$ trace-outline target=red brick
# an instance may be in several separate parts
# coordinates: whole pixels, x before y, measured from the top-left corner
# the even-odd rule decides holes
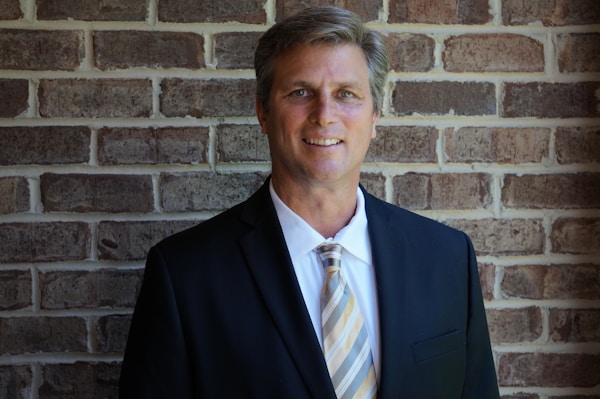
[[[495,87],[493,83],[471,82],[425,82],[397,81],[395,85],[392,98],[394,110],[397,115],[425,114],[436,115],[442,115],[447,114],[468,116],[475,115],[492,115],[496,113],[496,104]]]
[[[484,300],[489,301],[494,298],[494,291],[495,281],[496,267],[492,264],[485,263],[483,264],[479,263],[478,266],[478,270],[482,292],[483,298]]]
[[[41,308],[53,310],[58,309],[85,308],[101,308],[105,307],[116,308],[134,307],[141,283],[143,270],[135,270],[103,269],[90,272],[80,271],[53,271],[40,273],[39,279]]]
[[[137,67],[183,68],[196,69],[204,67],[204,44],[203,37],[194,33],[185,32],[131,31],[98,31],[94,33],[93,41],[96,66],[103,70],[121,69]]]
[[[360,184],[371,194],[383,200],[386,198],[385,193],[385,183],[386,179],[385,176],[380,173],[372,173],[362,172],[360,176]]]
[[[177,78],[162,80],[162,92],[160,97],[161,109],[164,115],[172,117],[174,116],[213,117],[244,116],[255,116],[255,80],[241,79],[187,80]]]
[[[550,129],[542,128],[503,128],[481,127],[464,127],[457,129],[447,128],[444,133],[444,145],[447,162],[471,163],[476,162],[511,163],[541,162],[549,153]]]
[[[568,218],[560,218],[553,223],[551,237],[552,247],[552,251],[556,253],[585,254],[595,254],[600,253],[600,218]]]
[[[2,54],[0,61],[0,69],[29,70],[65,70],[72,71],[78,68],[84,58],[84,31],[33,30],[1,29],[0,34],[0,50]]]
[[[270,157],[269,146],[267,136],[261,133],[261,128],[257,125],[231,125],[227,124],[217,126],[217,131],[216,135],[217,139],[217,160],[220,162],[266,162],[270,161]]]
[[[0,224],[0,262],[6,263],[13,262],[37,262],[67,260],[81,260],[89,257],[90,251],[91,234],[87,224],[79,222],[68,222],[54,223],[47,222],[43,223],[10,223]]]
[[[0,318],[0,355],[45,352],[87,352],[87,332],[85,319],[77,317],[15,317],[11,318]]]
[[[453,174],[449,173],[439,174],[421,174],[410,173],[394,177],[393,181],[394,191],[394,202],[401,206],[413,209],[479,209],[488,207],[491,203],[491,176],[486,174]]]
[[[45,126],[41,127],[0,127],[0,165],[22,165],[35,164],[39,165],[60,164],[79,164],[89,162],[90,154],[90,140],[91,132],[88,127],[52,126]]]
[[[523,387],[527,386],[548,387],[594,387],[600,383],[600,354],[541,353],[506,353],[499,356],[498,377],[501,386]]]
[[[19,79],[0,79],[0,118],[9,118],[18,116],[28,109],[29,85],[27,80]]]
[[[600,3],[596,0],[579,0],[575,3],[571,0],[529,0],[525,2],[521,0],[504,0],[502,3],[502,17],[504,25],[525,25],[537,22],[541,22],[546,26],[559,26],[589,24],[597,24],[600,19]]]
[[[504,268],[503,278],[501,282],[500,287],[503,297],[508,298],[543,299],[567,299],[572,300],[576,299],[595,300],[600,299],[600,265],[586,264],[575,264],[573,265],[532,265],[508,267]]]
[[[560,72],[600,72],[600,33],[571,33],[567,34],[559,34],[557,38],[558,53],[558,64]]]
[[[131,320],[131,315],[109,315],[98,318],[96,322],[96,330],[97,350],[100,352],[123,352],[125,348]]]
[[[544,50],[543,45],[540,41],[524,36],[513,34],[470,34],[468,35],[452,36],[445,41],[442,57],[445,70],[451,72],[544,72]]]
[[[48,173],[41,176],[41,185],[42,203],[46,212],[130,212],[143,213],[153,211],[153,191],[151,177],[142,175],[119,175],[57,174]]]
[[[54,80],[41,80],[39,89],[40,113],[42,117],[75,117],[84,118],[107,117],[149,117],[152,112],[152,85],[150,80],[132,79],[116,79],[94,80],[72,79],[58,79]]]
[[[202,0],[198,1],[190,0],[161,0],[158,4],[158,15],[160,21],[171,22],[240,22],[254,24],[266,23],[266,16],[264,8],[264,2],[260,0],[232,0],[212,1]]]
[[[36,0],[38,20],[63,20],[70,19],[90,21],[145,21],[147,12],[147,0],[130,0],[125,2],[113,1],[108,2],[104,1],[88,0]]]
[[[27,271],[13,270],[0,270],[0,310],[12,310],[23,309],[32,306],[32,279],[31,272]]]
[[[596,93],[600,88],[600,82],[556,83],[532,83],[505,83],[502,117],[536,117],[543,118],[600,117],[600,109]]]
[[[165,173],[160,176],[160,188],[161,204],[164,210],[168,212],[211,211],[222,211],[246,199],[263,184],[266,175],[259,173],[244,173],[220,174],[209,172],[188,172],[175,174]]]
[[[45,364],[41,365],[41,384],[39,388],[39,398],[58,399],[95,398],[118,398],[118,385],[120,370],[120,364],[115,362],[109,363],[92,363],[76,362],[72,364]]]
[[[501,394],[500,399],[540,399],[540,397],[536,394],[519,392],[519,393],[512,394],[506,395],[502,395]]]
[[[29,209],[29,185],[27,179],[20,177],[0,177],[0,214],[16,213],[28,211]]]
[[[253,65],[254,57],[254,49],[256,48],[259,38],[263,32],[226,32],[222,33],[218,33],[214,35],[214,50],[217,69],[251,69],[255,66]]]
[[[23,13],[20,4],[20,0],[0,0],[0,20],[14,20],[19,19],[23,17]],[[5,397],[2,396],[0,391],[0,397]],[[0,383],[0,388],[2,385]]]
[[[189,128],[103,128],[98,131],[98,163],[107,165],[140,164],[195,164],[207,162],[209,139],[209,132],[207,127],[191,127]]]
[[[600,342],[600,309],[551,309],[549,315],[549,323],[550,337],[553,342]]]
[[[390,11],[389,22],[396,23],[421,23],[444,24],[484,24],[492,20],[488,0],[390,0],[389,9]]]
[[[102,260],[127,261],[144,260],[147,256],[149,249],[163,238],[190,227],[191,227],[199,222],[191,220],[189,221],[142,221],[112,222],[101,222],[98,226],[98,246],[99,258]]]
[[[479,219],[475,220],[450,220],[445,223],[451,226],[468,233],[472,239],[475,249],[480,256],[489,255],[531,255],[544,253],[545,237],[543,223],[542,219]]]
[[[393,162],[406,163],[410,162],[417,163],[437,163],[436,144],[439,134],[438,130],[434,127],[428,126],[377,126],[377,137],[372,140],[365,159],[366,162]]]
[[[540,308],[533,306],[513,309],[488,309],[486,312],[490,334],[490,338],[493,344],[510,343],[518,343],[533,342],[540,338],[543,330],[543,322]]]
[[[594,127],[558,127],[555,134],[555,143],[557,159],[560,164],[587,163],[600,163],[600,126]]]
[[[386,45],[388,49],[390,60],[390,69],[399,72],[426,72],[430,70],[434,67],[435,58],[434,57],[435,43],[434,39],[425,35],[418,34],[398,33],[392,33],[385,37]]]
[[[8,399],[29,399],[33,380],[31,368],[29,366],[21,365],[4,365],[0,367],[0,397]]]
[[[378,20],[379,13],[383,6],[382,0],[336,0],[332,1],[324,0],[305,0],[301,1],[293,0],[281,0],[276,2],[277,20],[278,22],[308,7],[331,5],[347,9],[352,11],[358,15],[364,22]]]
[[[502,204],[508,208],[555,209],[565,209],[600,208],[600,173],[577,173],[573,174],[537,175],[505,175],[502,191]]]

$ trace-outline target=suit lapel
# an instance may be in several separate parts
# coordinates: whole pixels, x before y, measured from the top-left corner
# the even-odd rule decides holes
[[[402,375],[402,350],[401,345],[406,339],[402,336],[404,329],[403,309],[406,305],[403,286],[407,281],[404,267],[407,251],[403,231],[395,228],[398,221],[393,219],[390,205],[379,200],[365,192],[365,204],[368,221],[368,227],[371,244],[377,286],[380,327],[381,361],[381,372],[378,399],[401,397]]]
[[[336,398],[331,383],[324,359],[299,287],[287,248],[266,183],[256,194],[247,201],[242,217],[243,221],[251,225],[251,230],[242,238],[240,243],[249,268],[275,324],[299,373],[301,374],[307,388],[315,398]]]

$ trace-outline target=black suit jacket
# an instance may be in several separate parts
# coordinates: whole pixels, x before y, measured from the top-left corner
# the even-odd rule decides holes
[[[141,290],[133,317],[122,369],[120,384],[120,398],[187,398],[334,399],[335,395],[322,353],[300,291],[273,204],[266,184],[245,202],[191,229],[168,238],[150,250]],[[377,282],[381,341],[381,372],[378,399],[452,399],[457,398],[490,399],[499,398],[473,246],[465,234],[382,201],[365,192],[365,203]]]

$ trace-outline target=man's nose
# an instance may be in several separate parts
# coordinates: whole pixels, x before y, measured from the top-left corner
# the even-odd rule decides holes
[[[338,116],[337,102],[330,95],[324,94],[320,94],[315,100],[311,112],[311,121],[323,127],[335,122]]]

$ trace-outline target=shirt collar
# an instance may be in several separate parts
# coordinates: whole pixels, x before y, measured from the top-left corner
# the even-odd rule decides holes
[[[279,197],[270,182],[269,188],[272,200],[283,231],[290,255],[293,261],[305,256],[312,251],[319,245],[328,240],[315,230],[308,223],[289,208]],[[366,263],[371,264],[371,250],[369,237],[367,227],[367,216],[365,210],[365,203],[364,195],[361,190],[357,187],[357,205],[355,213],[350,222],[328,241],[334,241],[342,245],[345,250]]]

